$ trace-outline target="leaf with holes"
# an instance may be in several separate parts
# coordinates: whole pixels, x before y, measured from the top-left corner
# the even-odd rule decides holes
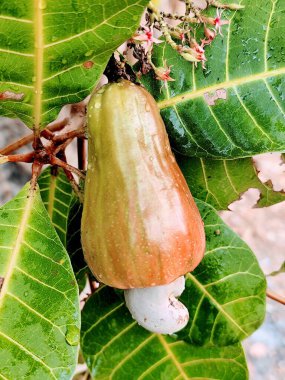
[[[67,179],[65,174],[62,169],[55,169],[51,167],[47,167],[41,174],[38,181],[41,197],[50,217],[50,218],[55,229],[64,246],[66,247],[67,223],[71,201],[73,196],[72,191],[71,185]]]
[[[285,193],[282,191],[274,191],[271,183],[262,183],[258,178],[256,169],[254,165],[254,160],[249,158],[230,160],[216,160],[200,158],[189,158],[182,156],[177,156],[176,158],[190,188],[193,196],[210,204],[218,210],[222,210],[227,209],[228,205],[239,198],[244,192],[250,188],[257,188],[260,192],[260,197],[257,203],[257,207],[266,207],[285,200]]]
[[[195,344],[210,346],[214,345],[221,346],[233,344],[246,338],[260,326],[265,317],[266,295],[266,282],[265,277],[259,266],[258,262],[251,250],[230,228],[226,226],[216,212],[212,206],[200,201],[196,201],[204,222],[206,235],[206,250],[204,258],[198,267],[193,272],[186,274],[186,288],[181,297],[182,302],[187,306],[190,316],[189,324],[178,336]]]
[[[88,300],[83,310],[82,319],[82,330],[81,347],[88,366],[92,375],[97,380],[105,380],[109,379],[118,380],[142,380],[165,379],[169,380],[182,379],[227,379],[244,380],[248,379],[248,373],[242,348],[240,344],[221,348],[217,347],[206,348],[191,345],[183,341],[179,341],[167,336],[149,333],[138,325],[131,317],[120,296],[111,288],[103,286]]]
[[[259,0],[244,0],[245,9],[235,13],[227,11],[223,12],[223,18],[230,18],[230,24],[223,26],[223,37],[218,36],[206,50],[207,61],[205,70],[186,61],[168,45],[162,44],[155,46],[155,55],[153,59],[157,66],[164,66],[165,62],[171,66],[171,75],[175,80],[162,87],[161,82],[153,80],[153,74],[143,81],[156,98],[169,133],[175,150],[188,156],[219,158],[234,158],[251,156],[258,153],[285,150],[285,140],[285,56],[283,38],[285,31],[285,2],[275,0],[263,2],[261,8]]]
[[[13,0],[2,0],[0,4],[0,82],[0,88],[1,98],[7,100],[0,102],[0,115],[15,118],[20,118],[30,127],[40,128],[55,119],[62,105],[80,101],[89,94],[99,79],[111,55],[117,47],[130,37],[138,25],[147,0],[105,1],[99,0],[81,1],[74,1],[64,0],[59,2],[52,0],[21,1]]]
[[[71,266],[69,258],[49,219],[38,189],[31,192],[27,184],[16,197],[0,209],[0,276],[3,281],[0,296],[0,378],[7,379],[32,378],[37,379],[71,379],[77,361],[79,338],[80,316],[78,294],[78,290]]]

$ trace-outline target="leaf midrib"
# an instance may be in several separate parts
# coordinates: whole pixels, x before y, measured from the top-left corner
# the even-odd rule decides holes
[[[226,89],[264,79],[280,75],[285,74],[285,67],[278,69],[260,73],[223,82],[210,86],[206,87],[193,91],[184,93],[180,93],[180,94],[169,99],[162,100],[157,103],[159,108],[162,109],[173,106],[179,103],[185,102],[188,100],[200,97],[209,92],[213,92],[219,89]]]
[[[213,304],[225,318],[231,322],[234,326],[238,328],[238,330],[244,334],[246,338],[249,335],[224,309],[221,304],[218,303],[215,299],[206,289],[191,273],[186,274],[186,278],[188,278],[195,283],[195,284],[202,292]]]
[[[56,182],[56,177],[52,175],[50,177],[50,186],[48,200],[48,210],[47,210],[50,217],[51,221],[53,220],[54,204],[55,200]]]
[[[4,282],[0,294],[0,308],[1,308],[5,296],[8,290],[9,282],[13,273],[14,268],[15,268],[18,257],[24,237],[25,232],[27,227],[29,217],[33,206],[34,198],[34,191],[30,190],[27,198],[27,202],[22,218],[21,222],[19,226],[18,235],[14,246],[12,251],[8,267],[4,276]]]
[[[43,16],[44,0],[34,0],[34,4],[35,14],[34,13],[35,21],[34,25],[35,29],[35,80],[34,91],[35,95],[34,112],[34,127],[37,133],[40,129],[41,119],[42,115],[42,95],[43,73],[43,61],[44,49],[43,26]]]
[[[161,344],[164,348],[166,352],[173,362],[175,366],[179,372],[183,379],[188,380],[188,377],[184,370],[182,366],[177,359],[169,347],[165,340],[163,336],[159,334],[157,334],[157,338],[158,338]]]
[[[268,48],[269,34],[271,29],[270,28],[271,21],[275,11],[275,7],[277,2],[277,0],[271,0],[272,6],[269,16],[267,25],[266,30],[264,41],[264,63],[266,71],[268,68],[268,59],[267,61]]]

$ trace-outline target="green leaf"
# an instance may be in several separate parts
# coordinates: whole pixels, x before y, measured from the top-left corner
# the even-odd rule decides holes
[[[194,346],[182,341],[178,341],[171,337],[150,333],[139,326],[131,317],[122,300],[112,288],[103,286],[88,300],[83,310],[82,319],[82,332],[81,347],[88,366],[95,380],[105,380],[109,379],[120,380],[165,379],[169,380],[180,379],[224,379],[247,380],[248,374],[245,359],[241,345],[230,346],[221,348],[217,347],[207,348]]]
[[[72,1],[66,0],[58,2],[51,0],[26,1],[10,0],[2,0],[0,4],[0,53],[0,91],[15,98],[4,102],[0,102],[0,115],[15,118],[20,118],[30,127],[40,128],[55,119],[62,105],[78,102],[85,98],[91,91],[100,77],[111,55],[117,47],[130,37],[138,25],[147,0],[106,1],[98,0],[76,0]]]
[[[222,158],[234,158],[247,157],[259,153],[271,151],[282,151],[285,147],[285,108],[284,104],[285,82],[285,58],[283,38],[285,31],[285,1],[264,1],[261,8],[259,0],[244,0],[245,9],[234,13],[227,11],[223,13],[223,18],[230,18],[230,24],[223,26],[223,38],[219,34],[210,46],[206,48],[207,63],[204,71],[199,63],[198,68],[186,61],[167,44],[156,45],[154,59],[156,66],[164,66],[165,62],[171,66],[171,76],[176,80],[163,86],[160,81],[155,81],[152,73],[144,82],[156,98],[175,150],[187,156]],[[209,105],[206,98],[209,94],[216,95],[219,89],[227,98],[216,100],[214,105]]]
[[[38,184],[40,188],[40,193],[44,204],[47,210],[53,225],[62,243],[66,248],[67,223],[68,217],[72,196],[72,188],[63,170],[50,167],[47,167],[41,174],[38,181]]]
[[[179,335],[193,343],[201,345],[216,345],[220,346],[233,344],[245,338],[255,331],[261,324],[265,318],[266,295],[266,280],[256,258],[250,249],[221,219],[212,207],[201,201],[196,201],[204,222],[206,235],[206,250],[204,258],[200,264],[193,272],[186,275],[186,288],[181,297],[182,302],[187,306],[190,316],[189,323]]]
[[[17,379],[21,378],[40,379],[70,379],[75,368],[78,352],[80,318],[78,294],[78,290],[68,256],[49,219],[38,190],[29,190],[28,183],[16,197],[0,209],[0,275],[3,280],[2,288],[0,294],[0,374],[3,379]]]
[[[257,188],[260,192],[260,197],[257,203],[257,207],[266,207],[285,200],[285,193],[274,191],[271,182],[263,183],[259,180],[253,160],[249,158],[230,160],[216,160],[200,158],[189,158],[181,156],[176,156],[177,160],[187,182],[193,196],[210,204],[218,210],[222,210],[227,209],[228,205],[239,198],[246,191],[250,188]]]
[[[41,174],[38,181],[43,202],[49,214],[54,227],[69,255],[75,275],[81,291],[85,284],[85,273],[89,270],[84,260],[81,242],[81,237],[80,233],[81,223],[82,206],[77,197],[72,191],[72,188],[63,170],[61,169],[56,169],[52,167],[47,167]]]

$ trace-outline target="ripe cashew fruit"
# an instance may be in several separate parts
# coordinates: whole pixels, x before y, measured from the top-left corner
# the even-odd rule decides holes
[[[118,83],[108,84],[92,95],[88,108],[88,164],[82,221],[82,242],[85,258],[90,268],[98,280],[113,287],[124,289],[149,287],[168,284],[195,268],[201,261],[205,247],[205,238],[203,224],[198,210],[184,178],[173,156],[164,124],[155,101],[145,89],[125,80]]]

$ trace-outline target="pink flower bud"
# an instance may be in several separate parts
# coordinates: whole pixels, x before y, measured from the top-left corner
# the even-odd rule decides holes
[[[216,36],[216,31],[209,28],[205,26],[204,29],[204,34],[208,41],[211,41],[208,43],[211,43],[214,39]]]
[[[186,51],[182,51],[180,54],[184,59],[190,62],[199,62],[199,58],[198,60],[197,57],[193,54],[195,53],[186,52]],[[188,51],[191,49],[187,49],[187,51]]]
[[[166,66],[167,67],[161,67],[155,68],[156,79],[166,81],[174,81],[176,80],[170,77],[171,68]]]

